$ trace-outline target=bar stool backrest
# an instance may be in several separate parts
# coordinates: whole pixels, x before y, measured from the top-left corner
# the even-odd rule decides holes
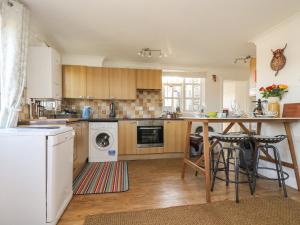
[[[283,108],[283,112],[282,117],[300,117],[300,103],[287,103],[289,104],[284,104]]]

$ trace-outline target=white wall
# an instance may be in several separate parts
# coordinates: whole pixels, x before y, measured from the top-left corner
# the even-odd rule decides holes
[[[208,111],[220,111],[223,107],[223,82],[227,80],[234,81],[240,84],[237,89],[236,96],[245,96],[244,102],[246,103],[246,99],[248,95],[248,91],[249,87],[248,83],[249,71],[249,67],[242,67],[240,68],[208,68],[206,83],[205,97]],[[217,82],[213,82],[212,78],[213,73],[217,75]]]
[[[89,55],[70,54],[63,54],[62,57],[62,64],[65,65],[80,65],[96,67],[102,67],[103,65],[104,58],[103,56]]]
[[[257,47],[257,87],[266,86],[275,83],[275,84],[284,83],[289,85],[289,92],[282,98],[281,104],[295,102],[300,102],[300,28],[300,14],[297,14],[258,37],[254,41]],[[270,61],[272,57],[271,49],[275,50],[275,49],[284,47],[287,42],[287,46],[285,53],[287,60],[286,66],[279,73],[277,77],[274,76],[275,72],[270,69]],[[298,159],[298,164],[300,164],[300,123],[292,124],[292,131]],[[266,134],[285,134],[283,127],[279,125],[263,125],[263,129],[262,132]],[[286,141],[278,146],[280,149],[283,160],[290,161],[290,156],[288,151],[288,147]],[[296,184],[293,171],[286,168],[291,177],[287,182],[291,187],[296,187]]]
[[[250,103],[249,88],[249,81],[244,81],[228,80],[224,80],[223,85],[223,107],[229,109],[229,111],[232,107],[232,102],[235,101],[238,105],[239,110],[240,110],[246,113],[250,112]]]

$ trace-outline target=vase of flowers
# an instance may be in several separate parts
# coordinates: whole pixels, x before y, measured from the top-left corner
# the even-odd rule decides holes
[[[288,92],[288,86],[284,84],[282,84],[276,85],[274,84],[266,87],[262,87],[258,90],[261,92],[262,97],[268,100],[268,111],[270,111],[274,113],[278,118],[280,115],[280,105],[279,103],[284,93]]]

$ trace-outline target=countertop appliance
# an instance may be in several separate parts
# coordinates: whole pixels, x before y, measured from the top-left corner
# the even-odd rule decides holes
[[[118,123],[116,122],[90,122],[89,125],[89,162],[100,162],[113,161],[117,161],[118,153]]]
[[[1,161],[0,166],[0,176],[1,180],[0,191],[0,212],[1,210],[0,224],[4,224],[21,225],[25,224],[36,225],[55,225],[58,221],[72,197],[73,150],[74,138],[74,132],[72,128],[65,126],[42,126],[30,127],[0,129],[0,143],[1,147],[0,156]]]
[[[89,119],[91,115],[91,107],[89,106],[85,106],[83,107],[82,118],[85,119]]]
[[[137,122],[137,147],[139,148],[154,147],[163,147],[164,144],[163,139],[164,133],[163,135],[164,130],[163,125],[164,124],[163,120],[142,120]]]
[[[116,116],[115,103],[113,100],[110,104],[110,110],[109,117],[111,118],[115,118]]]

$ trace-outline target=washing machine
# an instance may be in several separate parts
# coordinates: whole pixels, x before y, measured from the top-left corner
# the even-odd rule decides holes
[[[89,125],[89,162],[98,162],[117,161],[118,151],[118,123],[116,122],[90,122]]]

